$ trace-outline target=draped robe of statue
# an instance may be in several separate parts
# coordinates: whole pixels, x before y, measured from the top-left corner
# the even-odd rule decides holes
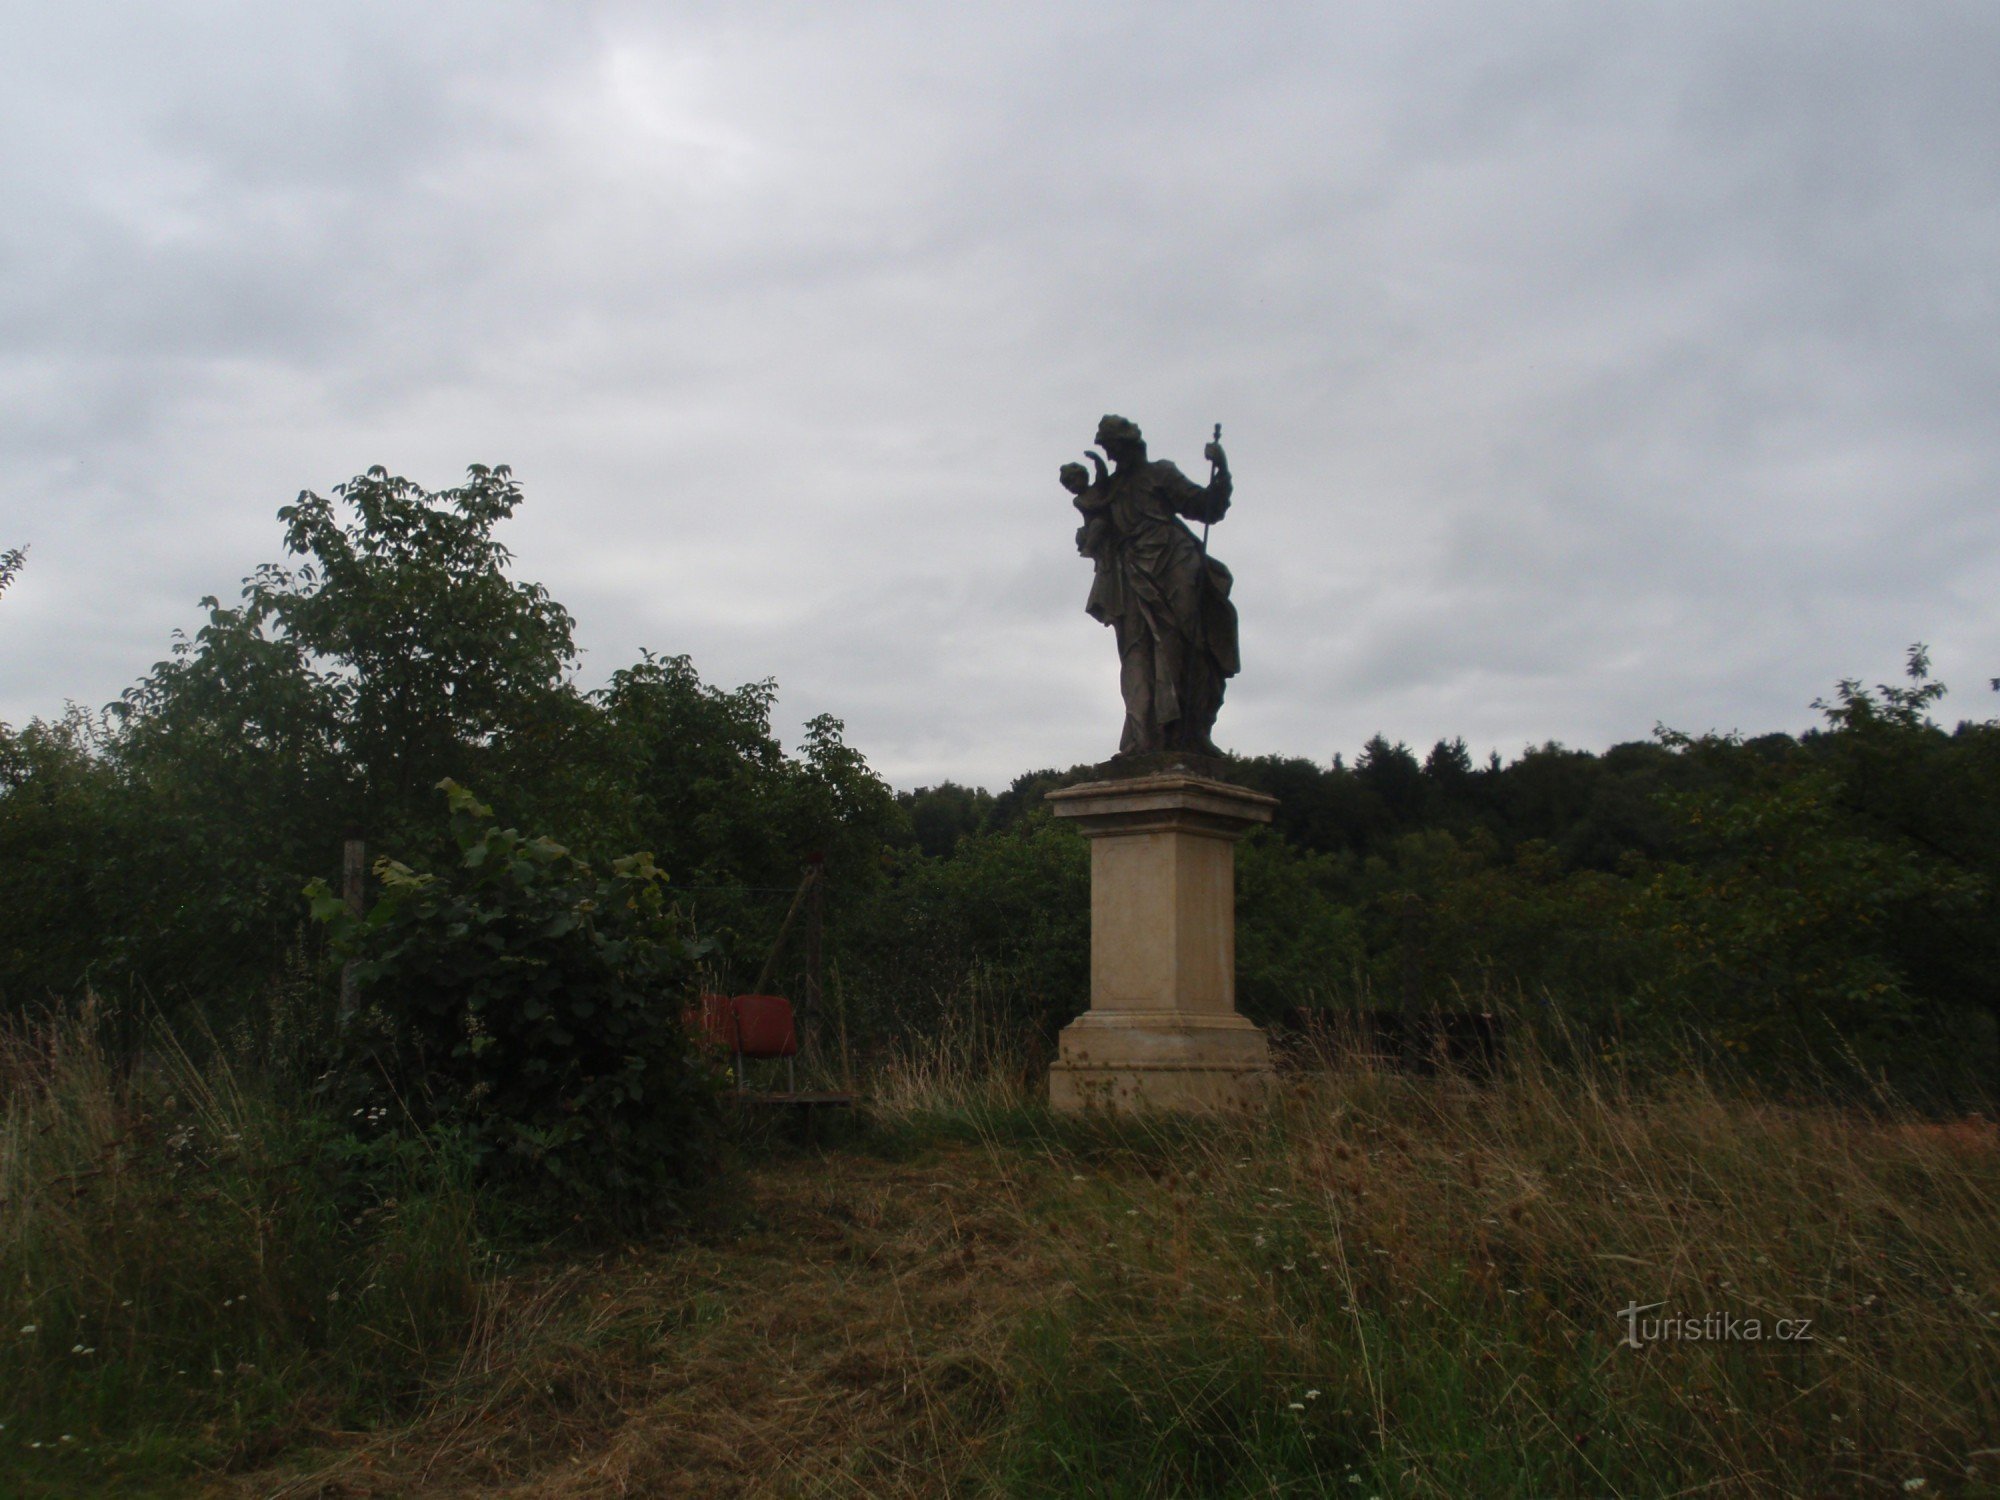
[[[1232,485],[1226,466],[1205,487],[1192,482],[1171,462],[1146,460],[1142,445],[1074,497],[1086,521],[1078,537],[1079,549],[1097,564],[1086,612],[1115,630],[1126,715],[1120,746],[1121,755],[1177,750],[1216,755],[1211,733],[1227,680],[1239,670],[1237,627],[1229,570],[1209,556],[1182,518],[1201,523],[1219,522],[1229,509]]]

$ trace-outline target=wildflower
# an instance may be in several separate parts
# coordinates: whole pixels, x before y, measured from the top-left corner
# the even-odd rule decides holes
[[[20,1330],[21,1335],[26,1336],[35,1334],[38,1329],[38,1325],[32,1324],[23,1325]]]
[[[1903,1492],[1913,1494],[1919,1492],[1927,1486],[1927,1480],[1922,1477],[1913,1477],[1903,1481],[1902,1486]]]
[[[72,1346],[72,1354],[81,1354],[85,1352],[85,1348],[80,1342]]]
[[[65,1433],[60,1436],[59,1441],[63,1443],[69,1443],[74,1441],[73,1435]]]
[[[1304,1394],[1304,1398],[1309,1401],[1318,1399],[1323,1393],[1318,1389],[1308,1389]]]
[[[336,1288],[328,1294],[328,1303],[337,1303],[340,1299],[340,1291]]]
[[[1304,1403],[1296,1401],[1288,1403],[1288,1409],[1295,1411],[1301,1411],[1305,1410]]]

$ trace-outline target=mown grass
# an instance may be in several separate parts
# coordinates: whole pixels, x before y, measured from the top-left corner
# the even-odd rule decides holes
[[[1290,1076],[1269,1111],[1248,1117],[1054,1118],[1022,1069],[974,1064],[950,1045],[922,1047],[875,1067],[863,1124],[754,1148],[733,1206],[679,1232],[582,1259],[557,1252],[493,1261],[451,1163],[389,1150],[342,1168],[305,1121],[221,1075],[163,1062],[150,1083],[120,1084],[77,1042],[14,1039],[8,1054],[0,1389],[0,1492],[265,1494],[1350,1496],[2000,1494],[2000,1150],[1990,1126],[1745,1099],[1691,1075],[1643,1082],[1522,1062],[1487,1084],[1342,1067]],[[1759,1317],[1765,1338],[1622,1345],[1621,1307],[1659,1302],[1648,1315]],[[1779,1318],[1812,1320],[1810,1339],[1771,1339]]]

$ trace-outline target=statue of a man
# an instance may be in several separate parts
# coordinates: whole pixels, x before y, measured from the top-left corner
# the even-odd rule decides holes
[[[1214,471],[1206,487],[1189,480],[1170,462],[1149,460],[1140,428],[1122,416],[1106,415],[1094,440],[1113,463],[1108,474],[1099,453],[1089,453],[1095,477],[1076,464],[1064,464],[1059,477],[1085,519],[1076,544],[1097,568],[1086,610],[1115,631],[1126,715],[1120,754],[1178,750],[1219,755],[1210,737],[1227,679],[1239,670],[1236,612],[1229,599],[1231,576],[1180,518],[1212,524],[1228,512],[1232,490],[1230,471],[1218,441],[1203,450]]]

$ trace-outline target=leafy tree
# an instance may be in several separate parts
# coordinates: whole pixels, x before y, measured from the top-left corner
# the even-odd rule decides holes
[[[133,975],[165,1000],[180,992],[218,998],[253,989],[274,970],[277,955],[297,939],[302,920],[297,891],[306,876],[335,866],[342,832],[356,803],[356,776],[341,746],[340,697],[335,685],[307,656],[296,637],[267,629],[254,607],[227,608],[207,598],[208,621],[191,637],[176,632],[172,654],[110,709],[116,732],[104,749],[152,833],[146,857],[154,918],[126,929]]]
[[[1900,927],[1958,910],[1979,899],[1976,885],[1897,838],[1861,826],[1845,811],[1838,771],[1802,752],[1775,764],[1745,753],[1732,737],[1667,736],[1684,754],[1718,763],[1726,782],[1666,798],[1684,826],[1685,854],[1652,870],[1639,916],[1666,933],[1671,958],[1646,989],[1655,996],[1661,1016],[1697,1024],[1708,1043],[1767,1065],[1824,1064],[1852,1055],[1871,1065],[1913,1060],[1942,1040],[1934,998],[1923,994],[1896,956],[1890,936]]]
[[[1288,1021],[1298,1007],[1328,1006],[1352,995],[1366,959],[1361,922],[1347,898],[1350,881],[1342,859],[1299,848],[1271,830],[1256,830],[1236,847],[1238,1008],[1258,1021]]]
[[[307,560],[295,569],[273,564],[259,568],[246,589],[247,613],[258,626],[269,625],[304,658],[321,666],[321,679],[335,699],[340,745],[358,780],[357,821],[381,834],[421,819],[421,798],[443,776],[512,785],[526,765],[550,762],[548,740],[577,715],[566,677],[576,660],[571,618],[542,585],[515,581],[505,571],[512,555],[492,534],[520,505],[522,494],[508,467],[473,466],[459,489],[431,493],[378,467],[334,489],[330,498],[308,491],[279,512],[288,553]]]
[[[564,801],[573,744],[587,726],[588,710],[564,678],[575,657],[568,616],[538,585],[514,583],[503,572],[510,555],[491,535],[522,498],[508,471],[474,466],[463,488],[432,494],[376,468],[322,497],[308,491],[279,512],[295,567],[267,563],[246,580],[240,605],[204,598],[207,622],[112,706],[113,732],[99,745],[135,810],[127,825],[139,841],[126,915],[95,934],[98,979],[122,972],[161,999],[190,994],[210,1008],[264,986],[302,936],[298,888],[311,875],[332,872],[348,833],[413,850],[438,837],[424,804],[428,788],[446,775],[483,779],[530,816]]]
[[[935,787],[921,787],[911,793],[898,794],[898,802],[909,816],[916,844],[926,855],[950,856],[960,839],[981,831],[991,814],[995,800],[990,793],[946,781]]]
[[[730,984],[749,984],[767,959],[790,894],[808,860],[820,862],[831,904],[829,920],[838,932],[849,906],[882,883],[882,845],[907,837],[907,822],[892,793],[844,740],[841,722],[825,715],[809,721],[798,756],[786,755],[769,722],[777,687],[767,680],[727,691],[704,683],[689,658],[648,655],[617,674],[597,700],[601,716],[597,777],[610,810],[596,837],[648,849],[671,871],[703,933],[717,943],[714,959]]]
[[[19,731],[0,724],[0,1003],[12,1010],[68,993],[87,975],[104,990],[113,991],[135,931],[166,921],[165,914],[142,910],[144,854],[150,842],[116,773],[98,752],[103,730],[100,722],[74,708],[55,723],[34,720]],[[105,934],[119,934],[118,945],[106,944]]]
[[[1931,719],[1932,710],[1946,695],[1945,685],[1931,677],[1928,649],[1920,643],[1908,648],[1904,684],[1880,684],[1872,693],[1850,679],[1838,684],[1833,701],[1817,701],[1828,729],[1809,738],[1808,746],[1836,779],[1836,802],[1861,834],[1909,852],[1964,898],[1926,905],[1917,919],[1890,927],[1881,938],[1918,990],[1947,1004],[1984,1012],[1993,1033],[2000,1036],[2000,722],[1962,722],[1949,734]]]
[[[1083,837],[1044,809],[1012,826],[962,838],[950,858],[930,858],[913,851],[899,862],[893,881],[878,894],[856,923],[860,931],[844,953],[845,977],[865,1020],[879,1032],[900,1033],[935,1026],[946,1008],[966,1002],[968,986],[976,983],[998,1019],[1045,1044],[1089,1002],[1089,849]]]
[[[1392,745],[1380,734],[1369,740],[1355,764],[1355,776],[1362,786],[1376,797],[1396,824],[1406,826],[1415,824],[1425,812],[1427,792],[1422,769],[1409,749],[1400,742]]]
[[[1388,815],[1380,800],[1337,756],[1330,770],[1301,757],[1264,756],[1237,760],[1231,772],[1247,786],[1279,798],[1273,825],[1287,842],[1315,852],[1341,853],[1362,850],[1388,826]]]

